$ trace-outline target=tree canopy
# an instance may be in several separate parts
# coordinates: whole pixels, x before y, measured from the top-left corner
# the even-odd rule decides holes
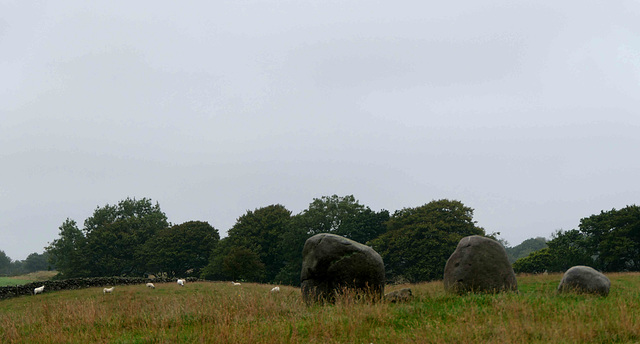
[[[277,283],[299,285],[303,245],[308,238],[319,233],[334,233],[371,246],[383,257],[389,280],[428,281],[442,278],[444,266],[461,238],[471,235],[486,235],[473,219],[473,209],[456,200],[435,200],[418,207],[397,210],[390,216],[387,210],[375,211],[362,204],[352,195],[343,196],[331,195],[313,199],[307,208],[294,215],[280,203],[251,210],[240,216],[225,238],[220,239],[218,230],[205,221],[192,221],[171,225],[157,203],[145,198],[139,200],[127,198],[116,204],[97,207],[81,229],[73,219],[66,219],[59,228],[59,236],[48,245],[42,255],[33,252],[26,260],[13,262],[0,250],[0,273],[57,267],[61,278],[99,276],[142,276],[150,274],[174,277],[198,276],[206,279]],[[528,254],[512,263],[516,272],[563,271],[574,265],[588,265],[604,271],[638,271],[640,265],[640,208],[634,205],[618,210],[614,209],[581,219],[579,229],[555,232],[548,242],[543,238],[532,238],[507,251],[514,258]]]
[[[147,271],[152,272],[156,275],[160,275],[165,274],[170,277],[200,276],[201,271],[208,263],[212,251],[220,240],[218,231],[207,222],[197,221],[189,221],[181,224],[159,229],[156,234],[147,241],[144,246]]]
[[[6,275],[10,274],[10,268],[11,260],[6,254],[4,251],[0,250],[0,275]]]
[[[268,281],[272,281],[283,265],[283,260],[280,256],[280,241],[287,229],[291,214],[283,205],[276,204],[246,212],[246,213],[238,218],[236,224],[228,231],[228,237],[234,247],[243,247],[255,253],[258,260],[265,266],[265,273],[264,278]]]
[[[49,256],[47,252],[40,254],[35,252],[28,255],[23,264],[23,269],[24,273],[28,273],[38,271],[43,271],[48,270],[53,266],[49,262]]]
[[[442,199],[414,208],[406,208],[395,212],[387,222],[387,232],[371,241],[371,245],[382,257],[385,264],[388,279],[401,278],[413,282],[434,280],[442,278],[446,261],[453,252],[461,238],[471,235],[485,235],[484,229],[477,226],[473,218],[473,209],[465,206],[459,201]]]
[[[528,256],[517,260],[514,264],[515,272],[564,271],[575,265],[588,265],[605,272],[628,271],[640,271],[640,207],[632,205],[619,210],[606,211],[581,219],[579,228],[566,231],[557,231],[549,242],[547,251],[539,253],[534,252]]]
[[[594,215],[581,219],[579,227],[585,238],[584,246],[595,259],[595,267],[603,271],[640,271],[640,206],[632,205],[619,210],[613,209],[609,211],[603,211],[599,214]]]
[[[365,243],[370,240],[375,238],[387,230],[383,222],[389,219],[389,214],[386,210],[376,213],[369,208],[359,203],[353,195],[342,196],[332,195],[313,199],[308,208],[303,211],[299,216],[301,220],[298,225],[303,227],[304,231],[310,236],[320,233],[330,233],[339,235],[361,243]]]
[[[138,200],[127,198],[115,206],[107,205],[97,208],[92,216],[85,220],[83,232],[86,236],[89,259],[87,264],[90,276],[140,276],[146,272],[147,263],[143,248],[145,243],[151,238],[156,235],[158,231],[169,226],[166,215],[162,212],[158,203],[152,204],[151,200],[145,198]]]
[[[160,210],[159,204],[152,204],[150,199],[144,198],[140,200],[127,198],[114,206],[108,204],[102,207],[97,207],[92,216],[86,219],[84,223],[84,228],[78,229],[76,222],[70,219],[66,220],[60,228],[59,238],[50,243],[46,250],[50,257],[50,261],[55,264],[62,277],[113,276],[139,276],[144,274],[147,264],[144,253],[144,246],[147,240],[154,236],[158,230],[168,227],[166,215]]]
[[[82,231],[77,226],[76,221],[67,218],[59,228],[59,238],[54,240],[45,249],[49,256],[50,262],[55,265],[60,275],[65,278],[83,277],[89,274],[87,257],[88,253],[87,241]]]
[[[573,266],[582,265],[593,266],[593,260],[586,248],[585,243],[586,238],[583,233],[575,229],[567,231],[558,230],[552,236],[552,240],[547,242],[548,247],[537,251],[531,252],[528,256],[517,259],[513,264],[514,272],[538,273],[546,271],[553,272],[558,272],[565,271]]]

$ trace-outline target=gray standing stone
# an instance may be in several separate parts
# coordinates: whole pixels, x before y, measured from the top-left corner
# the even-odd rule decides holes
[[[345,288],[352,288],[358,291],[370,292],[377,300],[383,297],[385,278],[385,271],[383,261],[379,254],[370,247],[340,236],[332,234],[322,233],[307,239],[303,251],[303,258],[301,276],[301,289],[303,300],[308,304],[324,300],[331,302],[335,301],[335,295]]]
[[[575,266],[566,271],[558,287],[558,292],[579,292],[595,294],[603,296],[608,296],[610,289],[610,280],[605,275],[590,267],[586,266]]]
[[[385,294],[385,300],[386,300],[393,303],[406,302],[407,302],[411,301],[413,297],[411,288],[404,288],[399,290],[398,290]]]
[[[485,292],[492,293],[504,291],[517,291],[517,283],[514,272],[503,246],[495,240],[475,235],[462,238],[457,247],[446,263],[444,274],[444,286],[446,291],[460,294],[468,292]]]

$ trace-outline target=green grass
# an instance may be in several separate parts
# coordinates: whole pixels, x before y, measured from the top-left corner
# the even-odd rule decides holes
[[[174,283],[157,284],[155,291],[142,285],[117,286],[112,294],[103,294],[101,288],[53,292],[0,301],[0,338],[3,343],[399,343],[615,343],[640,342],[640,273],[608,274],[612,282],[611,294],[606,298],[579,294],[556,294],[561,274],[518,276],[519,293],[456,296],[444,293],[442,282],[387,287],[386,292],[405,287],[411,287],[415,297],[412,302],[403,304],[373,303],[340,298],[335,305],[317,305],[307,308],[302,302],[298,288],[282,287],[279,294],[270,294],[270,285],[244,284],[238,288],[222,282],[189,283],[182,289]]]
[[[0,287],[5,286],[12,286],[26,284],[32,282],[32,280],[13,278],[15,277],[0,277]]]
[[[50,279],[58,273],[55,271],[37,271],[39,272],[34,272],[27,274],[18,276],[6,277],[0,277],[0,286],[12,286],[25,284],[37,281],[44,281]]]

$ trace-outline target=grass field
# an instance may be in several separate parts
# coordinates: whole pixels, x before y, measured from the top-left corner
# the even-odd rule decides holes
[[[248,284],[233,288],[230,283],[214,282],[188,283],[183,289],[173,283],[156,285],[155,291],[142,285],[116,287],[113,294],[103,294],[101,288],[53,292],[0,301],[0,337],[3,343],[472,343],[627,343],[640,342],[640,273],[608,274],[612,282],[611,294],[605,298],[587,295],[557,294],[556,290],[561,274],[522,276],[518,278],[520,292],[494,295],[472,295],[458,296],[445,294],[441,282],[386,287],[386,292],[409,286],[416,297],[411,303],[401,304],[357,302],[345,298],[332,305],[307,307],[302,303],[299,288],[283,287],[280,293],[271,295],[269,285]]]
[[[31,273],[24,275],[8,277],[0,277],[0,286],[11,286],[24,284],[37,281],[42,281],[50,279],[58,273],[55,271],[41,271],[37,272]]]

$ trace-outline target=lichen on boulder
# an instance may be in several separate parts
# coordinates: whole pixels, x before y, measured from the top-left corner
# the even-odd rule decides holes
[[[579,266],[581,265],[572,267],[566,271],[558,287],[558,292],[562,293],[565,292],[578,292],[596,294],[603,296],[607,296],[609,293],[611,284],[609,279],[602,273],[588,266]]]
[[[336,295],[346,290],[353,290],[359,293],[365,293],[377,300],[382,298],[384,292],[385,276],[384,264],[379,254],[370,247],[337,235],[325,233],[321,233],[309,238],[305,243],[303,251],[303,259],[301,275],[301,288],[303,300],[308,304],[320,301],[334,302]]]
[[[475,235],[462,238],[445,265],[444,278],[444,286],[446,291],[459,294],[470,292],[485,293],[495,293],[505,291],[517,291],[517,283],[515,274],[503,246],[495,240],[485,237]]]

